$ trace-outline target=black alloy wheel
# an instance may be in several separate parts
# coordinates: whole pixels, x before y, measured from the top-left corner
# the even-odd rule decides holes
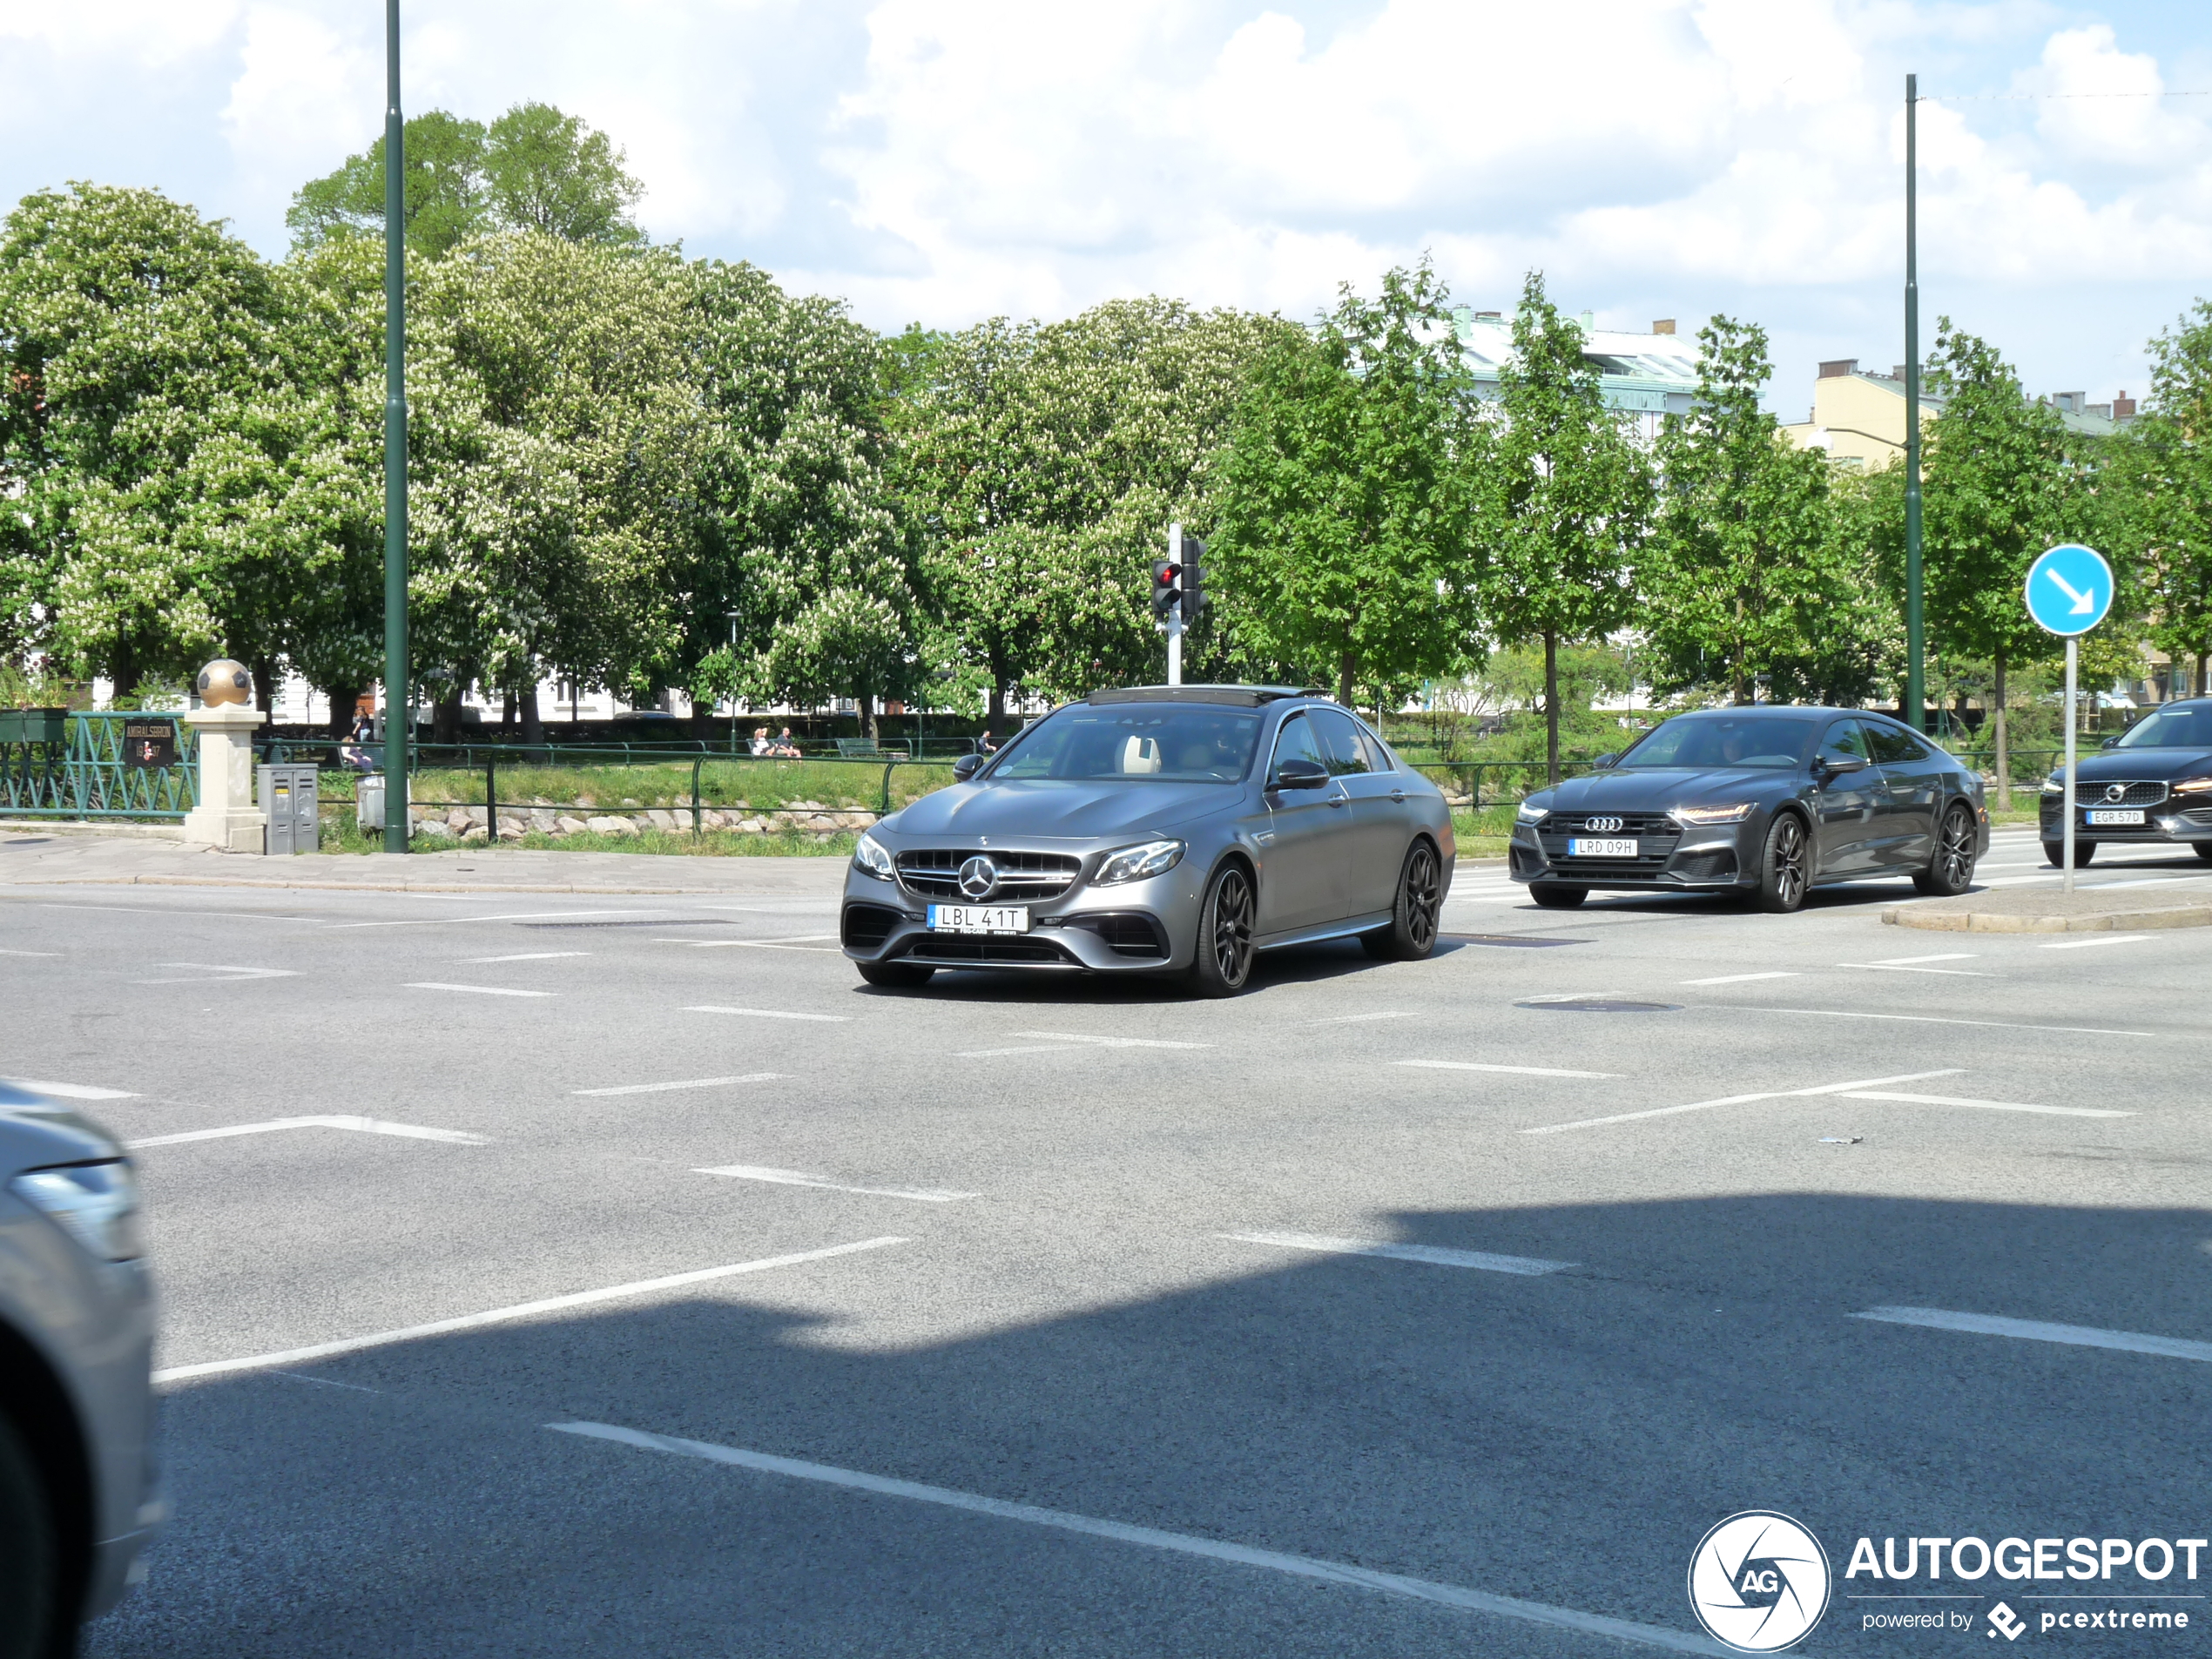
[[[1571,908],[1580,906],[1587,900],[1589,891],[1588,887],[1547,883],[1531,883],[1529,889],[1530,896],[1539,907],[1548,908]]]
[[[2199,841],[2192,844],[2195,853],[2201,860],[2212,862],[2212,842]]]
[[[1956,803],[1946,813],[1941,823],[1928,870],[1913,873],[1912,881],[1919,894],[1953,897],[1967,891],[1972,884],[1976,859],[1974,823],[1967,806]]]
[[[2098,843],[2077,839],[2074,844],[2074,868],[2086,867],[2092,862]],[[2042,847],[2047,862],[2054,867],[2064,867],[2064,843],[2059,840],[2042,842]]]
[[[1769,832],[1762,858],[1757,900],[1759,909],[1772,914],[1791,914],[1802,908],[1809,887],[1809,848],[1804,821],[1793,813],[1778,813]]]
[[[935,971],[934,967],[903,961],[887,962],[860,962],[855,964],[862,979],[870,985],[885,988],[918,988],[927,984]]]
[[[75,1620],[61,1605],[64,1586],[62,1541],[44,1481],[28,1447],[6,1415],[0,1413],[0,1659],[43,1659],[75,1650]]]
[[[1439,859],[1435,850],[1426,840],[1418,841],[1409,851],[1402,869],[1390,926],[1359,936],[1367,954],[1379,959],[1417,961],[1429,956],[1437,939],[1441,899]]]
[[[1253,961],[1254,891],[1250,875],[1241,865],[1230,862],[1215,873],[1206,890],[1200,911],[1197,948],[1191,972],[1193,986],[1199,995],[1212,997],[1233,996],[1245,988]]]

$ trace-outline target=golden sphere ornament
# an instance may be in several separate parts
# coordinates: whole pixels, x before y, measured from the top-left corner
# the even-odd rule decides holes
[[[253,685],[250,673],[243,664],[230,659],[219,659],[204,667],[197,678],[197,691],[202,703],[209,706],[220,706],[229,705],[251,705]]]

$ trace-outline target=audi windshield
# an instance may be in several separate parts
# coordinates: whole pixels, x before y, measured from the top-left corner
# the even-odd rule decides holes
[[[1103,707],[1073,704],[1033,725],[1001,755],[988,774],[994,780],[1038,779],[1093,781],[1236,782],[1249,768],[1262,720],[1256,712],[1202,705],[1124,705]]]
[[[1730,767],[1791,768],[1803,765],[1820,718],[1802,712],[1761,711],[1737,714],[1678,716],[1656,728],[1628,751],[1615,765],[1620,768],[1674,768],[1707,770]]]

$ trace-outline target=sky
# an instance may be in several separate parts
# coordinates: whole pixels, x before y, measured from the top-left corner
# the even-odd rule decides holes
[[[1818,361],[1850,357],[1880,371],[1902,360],[1904,74],[1919,73],[1923,339],[1945,314],[2000,347],[2033,392],[2143,393],[2146,341],[2212,289],[2212,9],[2195,0],[2094,5],[1874,0],[403,0],[404,106],[489,119],[520,100],[545,99],[610,132],[647,189],[637,216],[654,239],[768,268],[790,289],[840,295],[872,327],[957,327],[995,314],[1058,318],[1108,298],[1150,293],[1312,318],[1345,282],[1371,292],[1386,268],[1430,255],[1460,303],[1509,310],[1531,269],[1561,307],[1632,331],[1725,313],[1767,327],[1777,368],[1768,401],[1788,419],[1804,418]],[[0,0],[0,202],[78,179],[162,189],[279,258],[291,194],[381,132],[384,8],[360,0]]]

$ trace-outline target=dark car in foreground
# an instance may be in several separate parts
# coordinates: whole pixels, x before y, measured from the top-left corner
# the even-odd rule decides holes
[[[120,1146],[90,1122],[26,1089],[0,1082],[0,1655],[40,1659],[72,1651],[78,1622],[105,1611],[122,1597],[161,1513],[151,1457],[152,1303],[139,1237],[136,1179]]]
[[[2198,858],[2212,860],[2212,698],[2191,698],[2166,705],[2076,764],[2075,865],[2087,866],[2100,843],[2159,843],[2191,846]],[[2063,776],[2055,771],[2043,784],[2039,833],[2047,855],[2054,866],[2063,860]]]
[[[1602,758],[1597,770],[1532,795],[1521,805],[1510,848],[1510,873],[1541,906],[1578,906],[1593,889],[1743,894],[1770,912],[1796,911],[1815,886],[1907,876],[1924,894],[1964,893],[1990,838],[1980,777],[1895,720],[1872,712],[1811,707],[1763,706],[1689,712],[1665,720],[1620,755]]]
[[[917,800],[862,834],[846,879],[840,930],[846,954],[871,984],[919,987],[941,968],[1023,969],[1112,974],[1184,974],[1201,995],[1232,995],[1245,985],[1256,951],[1354,935],[1377,957],[1420,958],[1432,951],[1455,853],[1451,818],[1439,789],[1399,760],[1368,726],[1333,702],[1280,687],[1181,686],[1103,690],[1035,720],[992,758],[962,757],[953,786]]]

